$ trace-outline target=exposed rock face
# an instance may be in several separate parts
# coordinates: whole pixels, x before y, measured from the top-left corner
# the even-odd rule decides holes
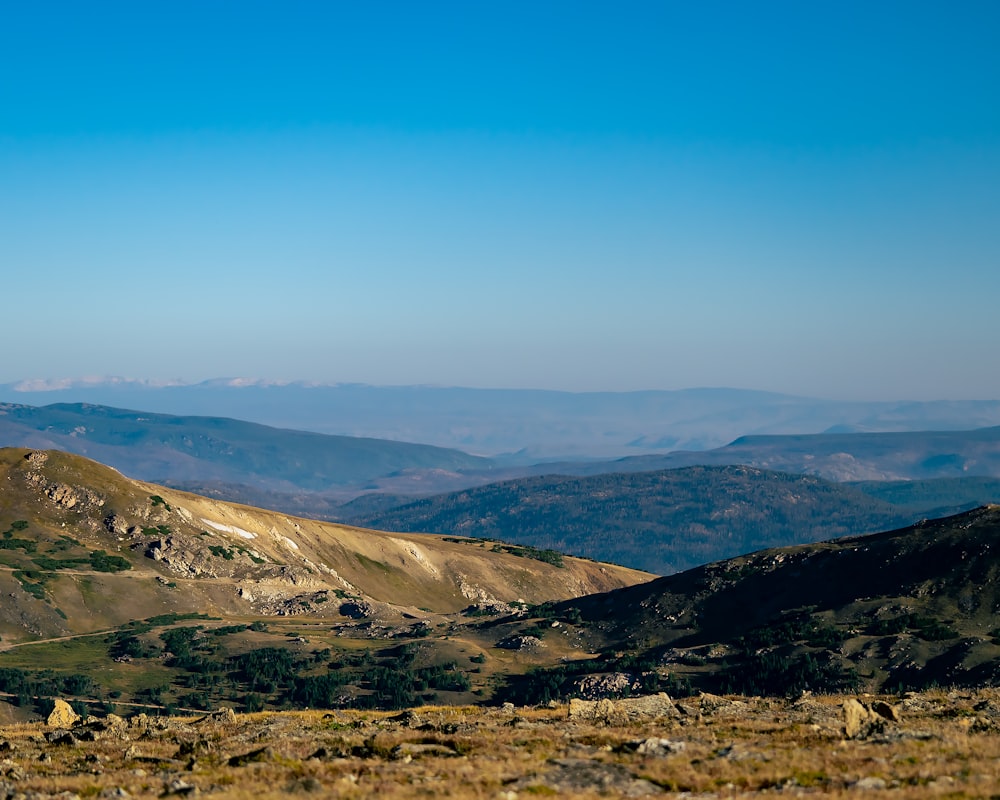
[[[130,526],[127,520],[114,513],[112,513],[105,518],[104,523],[105,528],[108,532],[120,537],[124,537],[130,533]],[[134,526],[131,526],[131,530],[134,530]]]
[[[884,731],[887,722],[898,722],[900,718],[897,708],[883,701],[870,704],[863,703],[852,697],[844,701],[842,708],[844,717],[844,735],[850,739],[858,739],[867,737]]]
[[[646,739],[634,740],[626,743],[622,749],[630,751],[640,755],[647,755],[660,757],[683,752],[686,748],[686,742],[656,737],[651,737]]]
[[[48,458],[47,453],[40,451],[34,451],[27,454],[25,458],[31,466],[36,469],[40,468],[47,462]]]
[[[667,717],[678,717],[680,713],[669,696],[663,692],[655,695],[650,695],[613,701],[608,699],[593,701],[574,699],[569,703],[569,719],[599,722],[611,725],[618,725]]]
[[[468,606],[462,613],[469,616],[505,616],[525,613],[519,607],[517,608],[507,603],[499,601],[485,601]]]
[[[171,536],[151,541],[148,545],[145,552],[146,556],[164,564],[174,573],[184,577],[219,577],[217,572],[210,564],[211,553],[186,548],[184,543]]]
[[[531,650],[541,648],[545,646],[541,639],[537,637],[528,635],[514,635],[505,638],[496,643],[496,647],[504,649],[515,650]]]
[[[584,699],[594,700],[609,698],[622,697],[640,688],[641,684],[632,674],[617,672],[606,675],[598,676],[587,676],[575,682],[575,689]]]
[[[47,723],[50,727],[63,728],[67,728],[79,721],[80,717],[66,701],[58,698],[54,700],[54,707],[47,719]]]

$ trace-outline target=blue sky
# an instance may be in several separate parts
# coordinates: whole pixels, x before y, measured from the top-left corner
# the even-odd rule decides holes
[[[62,2],[0,3],[0,251],[9,322],[0,381],[94,375],[193,380],[236,375],[288,380],[602,390],[731,386],[856,399],[1000,398],[1000,314],[1000,3],[606,3]]]

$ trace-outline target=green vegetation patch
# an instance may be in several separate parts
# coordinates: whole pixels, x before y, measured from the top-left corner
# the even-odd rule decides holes
[[[845,633],[812,617],[804,617],[758,627],[738,638],[736,644],[746,651],[752,651],[787,644],[801,642],[811,647],[830,649],[839,647],[847,638]]]
[[[40,569],[51,571],[57,571],[63,569],[72,569],[91,564],[90,557],[84,557],[57,559],[49,556],[42,555],[36,556],[31,559]]]
[[[597,658],[574,661],[549,668],[535,668],[521,675],[506,675],[493,698],[496,703],[511,702],[517,705],[536,705],[556,701],[563,701],[579,696],[578,680],[586,676],[620,672],[632,675],[638,685],[637,694],[648,694],[664,691],[675,697],[691,695],[692,691],[687,683],[673,676],[662,676],[657,670],[660,658],[651,652],[605,654]],[[630,696],[633,690],[630,685],[609,696],[624,697]]]
[[[528,558],[550,564],[557,567],[564,567],[564,558],[562,554],[554,550],[543,548],[538,548],[528,545],[512,545],[498,542],[493,545],[491,551],[497,553],[506,553],[520,557]]]
[[[860,679],[854,667],[845,667],[832,657],[807,653],[794,656],[771,651],[751,655],[742,659],[735,659],[728,663],[718,678],[720,693],[760,696],[794,696],[808,690],[817,693],[831,693],[851,691],[860,686]]]
[[[223,558],[226,560],[233,560],[235,556],[233,550],[228,549],[221,545],[210,545],[208,549],[214,556]]]
[[[54,577],[52,573],[48,572],[42,572],[35,570],[18,570],[13,572],[13,576],[21,585],[24,590],[39,600],[48,601],[44,585]]]
[[[941,641],[960,637],[959,632],[946,623],[940,621],[930,617],[914,613],[908,613],[900,616],[875,621],[869,625],[866,632],[873,636],[892,635],[909,632],[927,641]]]
[[[37,549],[37,542],[33,540],[21,539],[13,537],[12,531],[8,530],[0,541],[0,550],[22,550],[26,553],[35,553]]]
[[[126,559],[120,556],[110,555],[101,549],[90,553],[89,560],[91,566],[95,571],[113,573],[131,569],[131,563]]]

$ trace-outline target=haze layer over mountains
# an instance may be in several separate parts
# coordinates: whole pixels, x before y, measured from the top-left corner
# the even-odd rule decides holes
[[[220,379],[194,384],[159,385],[125,378],[88,381],[20,382],[0,385],[0,401],[34,406],[80,402],[169,414],[229,417],[281,428],[405,441],[460,449],[472,454],[501,457],[506,464],[568,458],[616,458],[624,456],[719,447],[745,435],[969,429],[1000,425],[1000,401],[876,402],[836,401],[738,389],[716,388],[663,391],[574,393],[551,391],[422,386],[319,385],[303,383],[280,384],[240,379]]]

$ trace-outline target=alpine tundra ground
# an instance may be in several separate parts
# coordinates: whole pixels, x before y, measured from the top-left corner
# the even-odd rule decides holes
[[[0,728],[0,798],[206,796],[256,799],[287,796],[512,798],[553,795],[587,798],[612,796],[741,797],[762,794],[903,797],[1000,797],[1000,690],[986,689],[966,692],[929,691],[901,696],[803,696],[795,700],[704,695],[673,701],[663,695],[619,701],[575,702],[538,708],[421,707],[399,713],[322,710],[236,714],[227,708],[201,716],[68,719],[8,725]]]

